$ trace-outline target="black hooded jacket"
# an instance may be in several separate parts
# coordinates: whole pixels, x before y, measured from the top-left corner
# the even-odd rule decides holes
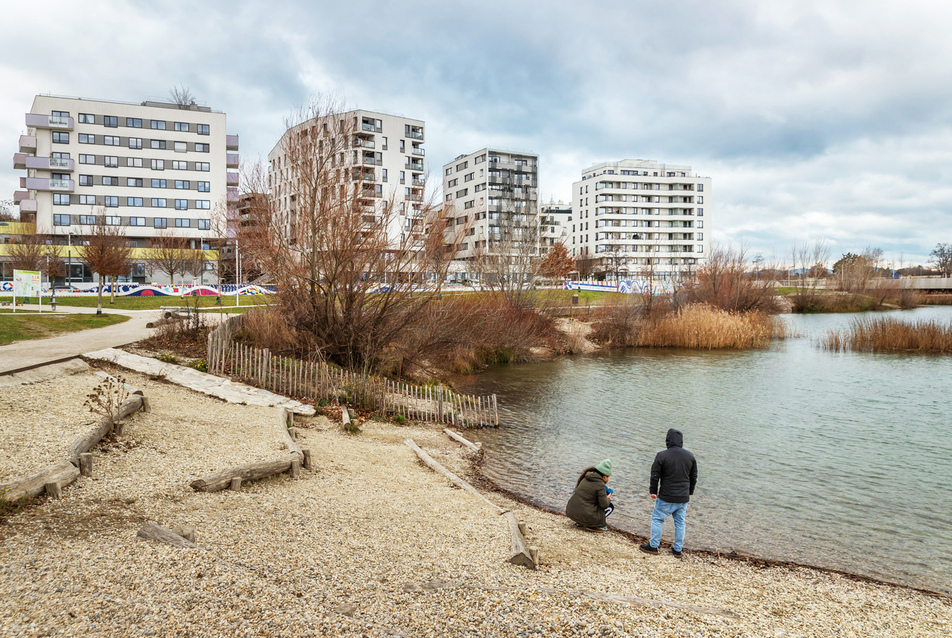
[[[697,465],[694,455],[682,447],[683,441],[683,435],[678,429],[668,429],[666,440],[667,450],[657,453],[651,469],[649,493],[657,495],[659,499],[673,503],[687,503],[694,492],[697,480]]]

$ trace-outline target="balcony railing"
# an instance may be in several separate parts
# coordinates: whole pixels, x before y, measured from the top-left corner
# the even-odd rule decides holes
[[[367,140],[361,139],[356,137],[353,142],[353,147],[358,147],[371,149],[375,149],[375,143],[373,139]]]
[[[382,128],[376,127],[374,123],[362,122],[361,130],[367,132],[378,133],[382,132]]]
[[[37,141],[35,136],[25,135],[21,135],[19,139],[19,150],[23,153],[35,154],[37,147]]]
[[[411,181],[411,185],[415,187],[425,187],[425,181],[421,179],[414,177]]]
[[[425,149],[414,147],[411,151],[413,155],[424,156],[425,156]]]
[[[235,151],[239,150],[239,136],[230,134],[226,136],[226,151]]]
[[[21,186],[31,190],[44,191],[63,191],[72,192],[74,189],[74,181],[67,179],[33,178],[28,177],[26,178],[21,178]]]
[[[226,175],[226,185],[231,186],[238,186],[240,178],[238,173],[228,172]]]
[[[408,169],[421,172],[424,170],[423,161],[411,161],[406,164],[405,168],[410,168]]]
[[[226,168],[239,168],[239,155],[236,153],[226,153]]]
[[[27,113],[25,116],[26,126],[33,128],[52,128],[64,130],[72,130],[74,125],[73,118],[65,116],[53,115],[47,115]]]
[[[227,202],[238,202],[240,198],[239,197],[239,192],[237,188],[229,187],[227,190]]]
[[[418,130],[412,129],[410,131],[410,136],[412,139],[423,140],[424,138],[422,130]]]
[[[368,156],[364,156],[362,163],[365,165],[382,165],[382,159],[378,160],[373,157]]]

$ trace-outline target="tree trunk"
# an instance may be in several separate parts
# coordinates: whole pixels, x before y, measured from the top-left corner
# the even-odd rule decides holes
[[[0,484],[0,501],[15,502],[23,498],[32,498],[37,496],[45,490],[48,483],[54,483],[60,487],[71,484],[80,475],[80,471],[68,461],[62,461],[26,478]]]
[[[102,275],[99,276],[98,288],[97,315],[102,315],[102,300],[103,284],[104,284]]]
[[[197,491],[212,492],[220,491],[229,487],[233,478],[239,478],[243,481],[256,480],[284,472],[290,469],[294,460],[301,461],[301,456],[296,454],[289,454],[278,458],[239,466],[208,475],[191,482],[190,486]]]

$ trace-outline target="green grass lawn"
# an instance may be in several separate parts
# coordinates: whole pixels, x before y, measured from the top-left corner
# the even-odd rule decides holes
[[[103,295],[103,309],[132,310],[143,310],[158,309],[164,306],[183,307],[187,304],[193,307],[197,304],[199,308],[215,308],[216,296],[176,297],[117,297],[114,304],[110,304],[108,295]],[[97,296],[71,297],[57,296],[57,305],[79,307],[97,307]],[[249,306],[267,304],[268,300],[265,296],[240,296],[240,306]],[[235,306],[235,295],[226,295],[221,298],[222,305],[229,306]],[[43,302],[44,309],[48,307],[49,297],[44,297]],[[36,303],[36,298],[31,298],[27,303]]]
[[[92,328],[99,328],[124,322],[128,320],[128,316],[107,314],[99,315],[76,314],[64,315],[47,315],[21,311],[14,314],[10,309],[4,308],[0,313],[0,345],[7,344],[12,342],[50,337],[65,333],[75,332]]]

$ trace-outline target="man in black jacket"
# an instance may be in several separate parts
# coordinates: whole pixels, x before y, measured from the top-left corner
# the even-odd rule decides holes
[[[652,515],[651,536],[648,544],[641,545],[640,549],[646,553],[657,554],[661,539],[663,524],[667,516],[673,516],[675,528],[675,538],[671,551],[676,557],[681,557],[685,530],[685,514],[690,495],[693,495],[697,480],[697,465],[694,455],[682,447],[683,435],[678,429],[668,429],[666,440],[667,450],[657,453],[651,469],[649,493],[651,498],[656,500]]]

